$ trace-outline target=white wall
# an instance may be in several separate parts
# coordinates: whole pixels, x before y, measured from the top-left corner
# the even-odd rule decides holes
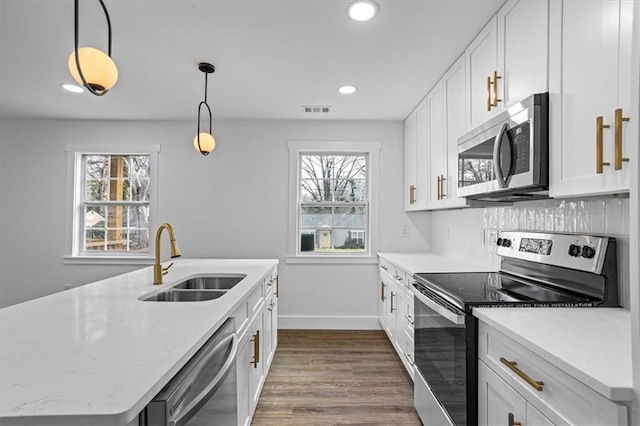
[[[411,216],[402,212],[403,162],[403,128],[401,122],[259,121],[214,121],[214,133],[218,144],[213,154],[204,158],[193,149],[192,141],[196,126],[194,122],[116,122],[0,119],[0,231],[0,306],[6,306],[63,290],[67,284],[76,286],[141,267],[121,266],[63,265],[66,195],[66,144],[160,144],[158,220],[172,222],[184,257],[205,258],[280,258],[281,295],[279,311],[284,327],[376,327],[377,265],[297,265],[285,263],[287,243],[288,163],[287,140],[335,141],[378,141],[382,143],[380,158],[380,212],[379,249],[385,251],[426,250],[430,239],[429,215]],[[409,227],[409,238],[401,238],[402,226]]]

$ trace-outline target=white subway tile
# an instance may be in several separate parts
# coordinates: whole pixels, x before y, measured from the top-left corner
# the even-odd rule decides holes
[[[582,233],[591,233],[591,204],[589,200],[581,200],[577,202],[577,232]]]
[[[565,200],[555,200],[554,219],[555,220],[554,227],[554,231],[559,232],[565,232]]]
[[[622,234],[628,235],[629,233],[630,222],[629,209],[629,198],[625,198],[621,200],[622,202],[622,220],[621,218],[622,226]]]
[[[590,232],[594,234],[605,234],[606,231],[605,226],[606,215],[605,212],[605,200],[601,199],[592,199],[591,202],[591,228]]]
[[[526,230],[535,230],[535,207],[532,205],[527,205],[526,212]]]
[[[510,208],[511,222],[511,229],[518,230],[519,228],[519,208],[515,207]]]
[[[574,200],[570,200],[566,202],[565,219],[565,232],[573,233],[577,232],[577,218],[578,202]]]
[[[544,202],[544,231],[554,231],[554,200],[548,200]]]
[[[606,216],[605,225],[605,233],[609,235],[619,235],[623,233],[622,218],[622,204],[621,200],[617,199],[606,199],[605,212]]]

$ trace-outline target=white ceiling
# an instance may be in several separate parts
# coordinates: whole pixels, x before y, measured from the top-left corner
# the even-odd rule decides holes
[[[210,76],[208,100],[215,119],[278,119],[403,120],[502,4],[503,0],[379,0],[379,14],[370,22],[356,22],[347,18],[345,10],[349,0],[105,0],[113,26],[113,58],[120,70],[117,85],[103,98],[86,93],[77,95],[62,90],[58,84],[72,81],[66,64],[73,47],[73,0],[0,0],[0,117],[75,119],[196,119],[198,104],[204,96],[204,75],[196,68],[199,61],[215,64],[216,72]],[[106,24],[98,0],[82,0],[80,4],[80,45],[90,45],[106,51],[107,40]],[[302,112],[302,105],[332,106],[330,113],[310,115]],[[335,89],[345,83],[359,87],[355,95],[342,96]]]

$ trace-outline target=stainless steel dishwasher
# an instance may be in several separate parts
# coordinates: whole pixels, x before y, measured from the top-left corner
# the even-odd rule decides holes
[[[150,426],[186,426],[237,425],[237,396],[236,363],[238,344],[236,336],[234,319],[230,318],[220,328],[147,406],[142,414],[140,424]]]

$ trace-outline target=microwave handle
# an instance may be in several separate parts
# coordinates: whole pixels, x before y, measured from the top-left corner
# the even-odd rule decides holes
[[[503,135],[508,131],[509,127],[508,123],[504,123],[496,136],[494,143],[493,156],[493,165],[494,173],[499,184],[500,188],[507,188],[507,183],[508,177],[506,178],[503,176],[502,169],[500,162],[500,155],[502,140]]]

